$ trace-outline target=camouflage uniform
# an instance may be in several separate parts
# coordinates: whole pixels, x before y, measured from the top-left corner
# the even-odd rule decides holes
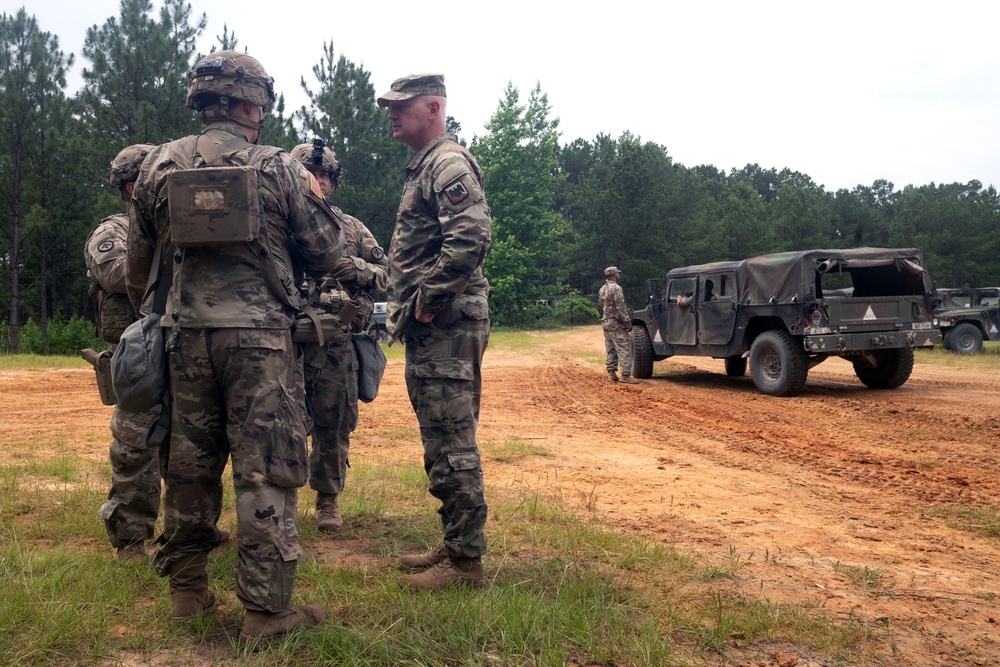
[[[307,344],[305,351],[307,394],[310,400],[314,423],[312,433],[312,448],[310,456],[310,486],[319,493],[339,494],[343,491],[348,461],[350,438],[358,423],[358,369],[353,342],[348,338],[321,347],[317,344]],[[361,221],[336,209],[342,219],[344,236],[344,254],[334,272],[327,276],[327,280],[337,280],[353,299],[359,292],[384,293],[387,288],[387,258],[374,237]],[[355,330],[360,331],[368,322],[356,322]]]
[[[625,304],[623,291],[617,281],[609,279],[600,289],[598,295],[598,303],[602,310],[602,325],[604,334],[606,351],[606,368],[609,375],[613,375],[620,364],[623,376],[630,377],[632,372],[631,350],[628,332],[631,324],[631,315]],[[606,276],[613,267],[605,271]]]
[[[146,446],[147,431],[160,415],[159,406],[145,413],[130,413],[115,405],[110,424],[113,439],[110,448],[112,481],[107,500],[97,512],[105,524],[112,545],[115,549],[152,539],[160,504],[160,474],[157,448]],[[89,277],[96,281],[101,293],[99,311],[101,334],[112,354],[123,330],[137,317],[126,295],[125,254],[129,222],[125,214],[107,217],[90,233],[85,245],[85,260]]]
[[[297,559],[303,556],[297,529],[297,490],[307,480],[307,424],[301,363],[295,357],[290,331],[294,311],[285,302],[296,294],[294,273],[301,269],[317,277],[335,268],[343,244],[339,222],[329,208],[322,204],[312,176],[286,152],[267,146],[245,146],[224,159],[225,164],[257,167],[263,219],[260,237],[266,249],[249,243],[180,249],[170,258],[173,276],[163,326],[175,328],[168,340],[172,411],[169,456],[164,475],[164,541],[153,561],[159,575],[176,577],[170,565],[212,549],[220,539],[215,524],[222,498],[221,475],[231,455],[236,496],[238,559],[235,592],[249,613],[243,627],[246,634],[251,613],[289,611]],[[134,305],[142,296],[156,243],[166,244],[171,239],[171,222],[165,201],[168,172],[204,165],[196,150],[197,137],[189,137],[155,148],[144,163],[134,191],[129,240],[128,285]],[[204,132],[216,149],[226,141],[247,137],[239,123],[225,120],[210,122]],[[267,261],[272,262],[281,284],[272,288],[265,277]],[[203,606],[215,603],[203,597]]]
[[[491,243],[491,215],[482,189],[483,175],[473,156],[449,134],[442,134],[422,149],[409,164],[390,249],[388,323],[391,339],[403,338],[405,345],[407,390],[419,424],[424,450],[424,467],[429,479],[429,492],[442,502],[438,511],[444,534],[444,547],[451,558],[479,558],[488,549],[484,529],[487,516],[481,461],[476,439],[482,386],[481,363],[489,339],[488,283],[481,270]],[[413,317],[417,305],[422,312],[436,315],[430,323],[421,323]]]

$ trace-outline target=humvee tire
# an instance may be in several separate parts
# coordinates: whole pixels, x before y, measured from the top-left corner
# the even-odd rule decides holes
[[[868,352],[861,358],[853,361],[854,370],[858,378],[867,386],[874,389],[894,389],[904,384],[912,373],[914,362],[914,352],[912,348],[900,348],[876,350]],[[874,367],[869,363],[874,360]]]
[[[973,324],[967,322],[961,323],[956,326],[946,334],[945,343],[945,348],[962,355],[967,355],[979,353],[983,344],[983,339],[982,332]]]
[[[808,371],[808,358],[802,344],[785,331],[773,330],[759,334],[751,346],[749,361],[751,376],[756,387],[763,393],[775,396],[791,396],[801,392],[806,382]]]
[[[747,359],[741,355],[737,356],[727,357],[724,359],[725,365],[725,371],[727,376],[734,377],[740,377],[744,376],[748,365]]]
[[[653,350],[652,343],[647,328],[643,325],[634,325],[631,333],[632,347],[632,377],[642,379],[647,379],[652,376],[653,366]]]

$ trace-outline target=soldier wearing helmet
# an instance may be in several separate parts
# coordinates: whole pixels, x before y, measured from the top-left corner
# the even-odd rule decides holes
[[[113,439],[110,448],[112,480],[107,502],[103,504],[98,513],[103,520],[112,546],[120,563],[146,562],[147,557],[145,541],[152,539],[160,503],[160,477],[157,449],[146,445],[146,434],[159,415],[159,406],[145,413],[132,413],[115,405],[110,424]],[[108,346],[106,353],[84,350],[84,356],[94,363],[103,402],[108,405],[116,403],[110,388],[110,378],[101,376],[110,372],[110,359],[125,328],[138,318],[126,294],[125,255],[129,221],[127,212],[106,217],[92,231],[85,244],[84,253],[88,276],[93,281],[89,291],[97,300],[98,325],[101,337]],[[154,146],[146,144],[136,144],[121,150],[111,162],[109,175],[110,185],[119,188],[128,207],[140,166]]]
[[[274,101],[273,81],[258,61],[248,55],[226,49],[203,57],[190,72],[187,104],[205,125],[202,134],[183,138],[153,149],[141,168],[134,191],[129,233],[127,279],[133,305],[143,303],[147,284],[158,278],[171,281],[163,314],[170,380],[171,430],[164,480],[164,541],[153,558],[156,573],[170,578],[171,621],[178,625],[215,609],[218,600],[207,584],[207,552],[220,541],[214,521],[221,511],[222,474],[231,456],[236,499],[238,558],[236,569],[236,595],[246,610],[240,639],[248,642],[320,623],[324,614],[320,606],[291,604],[297,559],[306,555],[299,543],[297,516],[298,489],[307,481],[307,421],[301,365],[297,361],[290,330],[296,314],[305,304],[296,286],[298,273],[321,277],[336,268],[343,242],[339,217],[324,202],[317,182],[301,164],[280,148],[258,145],[267,107]]]
[[[603,271],[607,281],[600,289],[598,295],[598,303],[602,311],[602,326],[604,334],[606,351],[606,366],[609,382],[620,382],[628,384],[639,384],[631,375],[631,350],[628,336],[632,329],[630,312],[625,304],[623,291],[618,282],[620,271],[616,266],[609,266]],[[616,373],[620,364],[622,375],[620,380]]]
[[[322,532],[339,532],[344,525],[337,498],[343,490],[348,464],[350,436],[357,426],[359,416],[357,359],[353,343],[349,339],[335,341],[327,345],[306,344],[304,351],[307,395],[312,407],[313,421],[309,485],[317,492],[316,509],[316,526]],[[344,253],[335,270],[325,277],[321,285],[338,284],[355,300],[366,304],[352,322],[352,331],[357,334],[367,330],[373,309],[373,295],[386,292],[388,261],[383,250],[366,226],[358,218],[340,212],[344,225]],[[341,187],[341,167],[332,151],[316,139],[313,144],[299,144],[290,153],[312,172],[326,195]]]

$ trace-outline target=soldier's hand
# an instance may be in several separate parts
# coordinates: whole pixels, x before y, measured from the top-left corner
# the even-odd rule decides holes
[[[353,262],[351,257],[342,257],[337,263],[334,269],[331,273],[332,277],[343,283],[358,283],[358,270],[356,264]]]

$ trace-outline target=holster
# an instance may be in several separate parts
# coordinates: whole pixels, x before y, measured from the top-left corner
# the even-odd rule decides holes
[[[95,370],[97,385],[102,404],[112,406],[116,404],[116,398],[113,389],[111,371],[111,353],[107,350],[100,352],[90,349],[85,349],[81,351],[82,357],[87,361],[92,364]]]
[[[361,302],[349,298],[346,292],[340,289],[323,291],[319,294],[318,302],[313,313],[300,312],[293,323],[293,342],[318,343],[323,345],[346,340],[353,320],[362,306]]]

